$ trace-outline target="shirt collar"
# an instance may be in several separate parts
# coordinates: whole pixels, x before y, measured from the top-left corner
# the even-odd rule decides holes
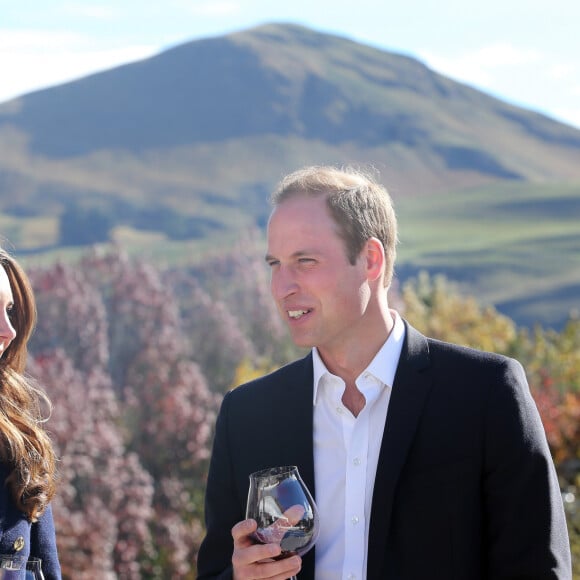
[[[387,339],[368,366],[361,374],[362,375],[366,373],[371,374],[386,386],[392,387],[405,336],[405,327],[401,317],[396,311],[390,310],[394,323],[392,330]],[[316,347],[312,348],[313,368],[313,404],[316,404],[320,382],[325,375],[331,375],[321,358]]]

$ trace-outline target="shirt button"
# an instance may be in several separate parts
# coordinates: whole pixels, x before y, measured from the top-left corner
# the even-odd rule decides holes
[[[343,408],[338,406],[336,407],[336,411],[340,416],[343,412]]]
[[[359,523],[359,519],[358,516],[353,516],[351,519],[352,524],[355,525]]]
[[[348,573],[347,580],[356,580],[356,575],[354,573],[350,573],[349,575]]]
[[[358,466],[361,464],[361,459],[358,457],[357,457],[353,459],[353,465]]]

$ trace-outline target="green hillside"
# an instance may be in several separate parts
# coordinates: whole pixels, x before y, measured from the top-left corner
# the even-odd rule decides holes
[[[463,290],[478,297],[482,303],[492,304],[521,323],[529,325],[537,323],[559,327],[571,313],[580,311],[580,183],[553,185],[507,184],[486,188],[460,191],[422,200],[402,199],[397,205],[401,228],[398,273],[403,279],[424,269],[432,273],[442,273],[459,284]]]
[[[580,307],[580,184],[534,185],[518,183],[466,190],[429,197],[399,199],[396,204],[400,227],[397,275],[401,284],[425,270],[432,275],[443,274],[465,293],[473,295],[483,304],[491,304],[524,326],[537,324],[560,329],[572,313],[579,313]],[[154,232],[146,232],[120,227],[115,232],[115,240],[128,252],[168,266],[197,264],[209,255],[225,251],[239,244],[242,227],[220,235],[197,240],[176,241]],[[21,253],[22,259],[32,265],[58,259],[75,260],[88,249],[83,246]],[[34,233],[36,223],[30,220],[25,229]],[[0,228],[6,233],[5,222],[0,221]],[[264,212],[268,205],[263,199]]]

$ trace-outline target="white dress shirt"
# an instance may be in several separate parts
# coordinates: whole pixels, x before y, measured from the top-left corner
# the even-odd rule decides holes
[[[405,334],[405,326],[396,311],[391,311],[395,324],[387,340],[366,369],[354,381],[367,402],[356,419],[341,401],[345,386],[344,381],[327,370],[316,348],[313,349],[314,376],[314,452],[316,500],[320,516],[320,532],[316,547],[316,580],[366,580],[368,535],[374,482],[389,400]]]

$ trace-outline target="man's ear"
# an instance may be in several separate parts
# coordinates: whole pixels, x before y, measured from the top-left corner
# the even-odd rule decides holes
[[[365,245],[366,266],[368,279],[373,281],[378,279],[382,275],[384,275],[385,265],[385,253],[381,242],[377,238],[373,237],[368,239]]]

